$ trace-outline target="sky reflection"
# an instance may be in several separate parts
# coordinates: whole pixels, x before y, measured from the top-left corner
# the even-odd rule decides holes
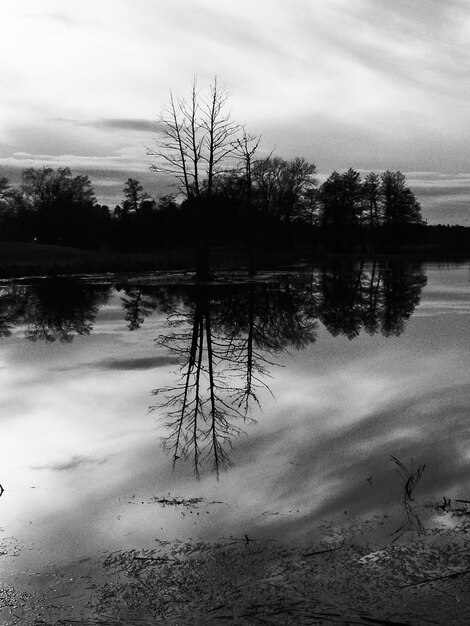
[[[196,481],[191,458],[174,463],[160,443],[167,434],[162,410],[149,413],[154,388],[174,385],[177,358],[156,338],[166,330],[166,312],[156,310],[132,333],[122,309],[123,291],[113,293],[103,312],[98,310],[90,336],[75,336],[72,343],[28,341],[18,331],[1,341],[1,402],[0,481],[6,489],[0,501],[1,526],[24,545],[34,545],[38,564],[51,558],[62,563],[101,550],[148,545],[156,538],[216,538],[228,534],[272,537],[294,541],[312,538],[321,519],[344,519],[381,513],[400,503],[401,484],[389,456],[427,466],[419,487],[419,500],[467,497],[470,458],[468,414],[469,352],[468,320],[470,301],[461,298],[456,309],[453,293],[468,293],[468,270],[467,266],[450,270],[428,268],[420,302],[402,334],[387,336],[362,331],[352,340],[343,334],[333,337],[320,322],[315,327],[315,339],[300,350],[281,351],[276,357],[284,367],[270,367],[269,389],[258,389],[261,410],[252,405],[253,422],[239,423],[246,434],[232,440],[231,467],[215,476],[207,466]],[[174,497],[203,497],[205,502],[196,509],[158,505],[150,499],[170,495]],[[23,554],[24,567],[32,567],[32,553]]]

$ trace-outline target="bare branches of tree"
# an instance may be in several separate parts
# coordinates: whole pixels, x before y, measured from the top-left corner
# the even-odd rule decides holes
[[[198,278],[206,280],[210,277],[209,265],[208,214],[214,187],[214,179],[219,171],[225,167],[225,162],[234,151],[236,139],[241,127],[232,121],[230,113],[227,108],[228,93],[226,89],[219,85],[216,76],[210,85],[208,96],[199,92],[196,79],[194,78],[189,98],[176,99],[171,92],[169,102],[159,119],[161,129],[157,132],[156,147],[148,150],[148,154],[156,158],[157,162],[151,166],[152,171],[168,173],[177,179],[181,191],[192,204],[194,224],[196,259],[196,270]]]
[[[232,121],[230,111],[226,108],[230,93],[219,84],[216,76],[211,84],[207,95],[201,94],[198,89],[196,77],[193,81],[189,98],[175,98],[171,92],[169,102],[160,116],[155,148],[148,148],[148,155],[156,157],[157,163],[151,166],[152,171],[171,174],[178,180],[181,190],[188,199],[193,198],[199,200],[203,194],[208,198],[212,196],[214,178],[219,170],[224,167],[225,161],[235,150],[237,137],[242,127]]]
[[[216,76],[210,87],[210,95],[204,106],[204,116],[202,120],[202,124],[207,134],[205,139],[206,149],[204,158],[207,164],[207,193],[210,198],[212,193],[214,176],[222,166],[227,157],[233,153],[237,144],[236,138],[242,127],[232,121],[230,113],[227,109],[226,105],[229,97],[229,93],[224,86],[219,86]]]

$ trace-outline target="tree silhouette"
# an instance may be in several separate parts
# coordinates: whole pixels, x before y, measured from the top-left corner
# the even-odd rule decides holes
[[[340,174],[334,171],[330,176],[322,185],[320,189],[320,196],[323,206],[322,223],[337,226],[358,226],[361,220],[362,208],[362,189],[360,176],[358,172],[351,168],[346,172]]]
[[[180,188],[193,212],[196,243],[196,271],[199,279],[209,278],[208,238],[208,214],[213,193],[215,177],[235,148],[235,142],[240,126],[232,121],[227,108],[228,92],[224,87],[219,85],[216,76],[210,84],[208,95],[201,95],[194,78],[189,99],[175,99],[172,93],[167,107],[160,116],[155,149],[149,149],[148,154],[157,158],[157,163],[151,166],[152,171],[170,174],[178,180]]]
[[[314,176],[316,172],[316,166],[299,157],[293,159],[289,161],[276,156],[262,160],[258,160],[253,163],[253,178],[259,206],[264,212],[274,214],[289,227],[293,219],[299,215],[305,203],[308,192],[317,185]]]
[[[372,227],[378,227],[380,223],[379,212],[380,190],[380,179],[379,175],[373,172],[371,172],[366,175],[362,188],[365,205],[364,208],[368,218],[369,225]]]
[[[23,171],[19,197],[24,227],[32,230],[32,236],[40,242],[59,243],[66,245],[95,246],[105,234],[105,230],[109,220],[109,211],[96,203],[93,187],[88,176],[82,175],[73,176],[69,168],[59,168],[55,170],[51,168],[28,168]]]
[[[256,274],[256,266],[254,252],[254,242],[256,237],[255,228],[255,222],[253,214],[253,158],[259,146],[260,138],[252,134],[248,134],[244,128],[243,133],[241,138],[237,139],[234,153],[236,157],[240,159],[242,170],[242,179],[244,183],[244,204],[246,219],[246,238],[248,261],[248,270],[250,275]]]
[[[142,185],[139,180],[132,178],[128,178],[123,191],[125,198],[122,203],[122,207],[121,211],[124,213],[128,213],[132,210],[135,214],[139,209],[143,200],[147,198],[147,194],[144,193]]]

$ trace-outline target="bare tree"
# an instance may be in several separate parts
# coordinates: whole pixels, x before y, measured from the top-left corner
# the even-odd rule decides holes
[[[150,169],[159,173],[168,173],[176,177],[180,184],[182,192],[189,198],[198,193],[198,168],[199,160],[197,150],[194,160],[194,141],[191,141],[191,129],[187,121],[188,113],[188,103],[184,100],[176,100],[170,91],[170,98],[167,106],[160,115],[159,122],[159,129],[157,133],[157,149],[148,148],[148,155],[158,157],[158,164],[151,165]],[[192,99],[194,104],[196,86],[193,82]]]
[[[241,127],[232,121],[230,113],[227,109],[229,94],[225,88],[219,85],[216,76],[210,85],[208,95],[204,96],[198,91],[196,78],[193,82],[189,99],[175,99],[171,92],[169,103],[160,116],[155,149],[148,149],[148,154],[157,158],[157,163],[151,166],[152,171],[170,174],[176,178],[186,199],[192,203],[195,215],[195,231],[197,238],[196,270],[199,278],[207,278],[209,272],[208,261],[208,212],[213,192],[214,178],[226,165],[226,161],[233,153],[236,147],[236,137]]]
[[[226,88],[218,85],[217,77],[215,77],[210,87],[210,94],[208,100],[204,102],[202,125],[206,132],[204,158],[207,164],[207,195],[211,198],[213,187],[213,180],[218,171],[223,168],[224,163],[227,158],[232,155],[238,144],[236,138],[241,129],[240,125],[233,122],[230,113],[226,109],[226,105],[229,97],[229,93]]]
[[[250,275],[254,275],[256,272],[254,253],[254,230],[255,226],[253,217],[252,194],[252,173],[253,159],[260,142],[260,137],[252,134],[248,134],[244,128],[242,136],[236,140],[235,155],[240,159],[243,169],[243,174],[245,185],[245,205],[247,216],[247,242],[248,264],[248,270]]]

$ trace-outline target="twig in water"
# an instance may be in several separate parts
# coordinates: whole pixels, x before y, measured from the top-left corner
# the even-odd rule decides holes
[[[404,482],[405,498],[409,500],[414,500],[413,495],[412,496],[414,490],[421,478],[425,468],[425,464],[419,465],[416,471],[414,471],[414,462],[411,458],[411,466],[409,470],[396,457],[390,456],[391,460],[401,469],[397,471]]]
[[[470,514],[470,507],[469,509],[470,501],[467,500],[457,499],[454,501],[463,505],[461,508],[457,509],[458,513],[461,515],[466,515]]]
[[[455,578],[463,575],[470,574],[470,569],[466,569],[461,571],[455,572],[440,576],[421,580],[416,582],[406,584],[399,587],[404,588],[425,584],[439,580],[442,580],[451,578]]]
[[[425,464],[420,465],[414,471],[414,462],[412,458],[410,469],[406,468],[404,464],[394,456],[389,457],[398,467],[397,473],[400,475],[404,485],[404,497],[403,495],[405,514],[405,518],[400,526],[392,535],[397,535],[395,542],[405,531],[417,531],[419,536],[425,534],[425,529],[418,515],[414,512],[411,504],[414,500],[413,493],[422,476],[425,468]]]
[[[448,595],[453,598],[454,598],[457,603],[461,602],[460,601],[460,599],[456,596],[453,594],[452,594],[445,590],[441,589],[438,588],[432,585],[430,585],[431,588],[436,591],[440,593]]]
[[[338,547],[320,550],[308,553],[303,554],[304,557],[308,557],[320,554],[327,553],[331,552],[336,551],[342,548],[342,546],[338,546]]]

